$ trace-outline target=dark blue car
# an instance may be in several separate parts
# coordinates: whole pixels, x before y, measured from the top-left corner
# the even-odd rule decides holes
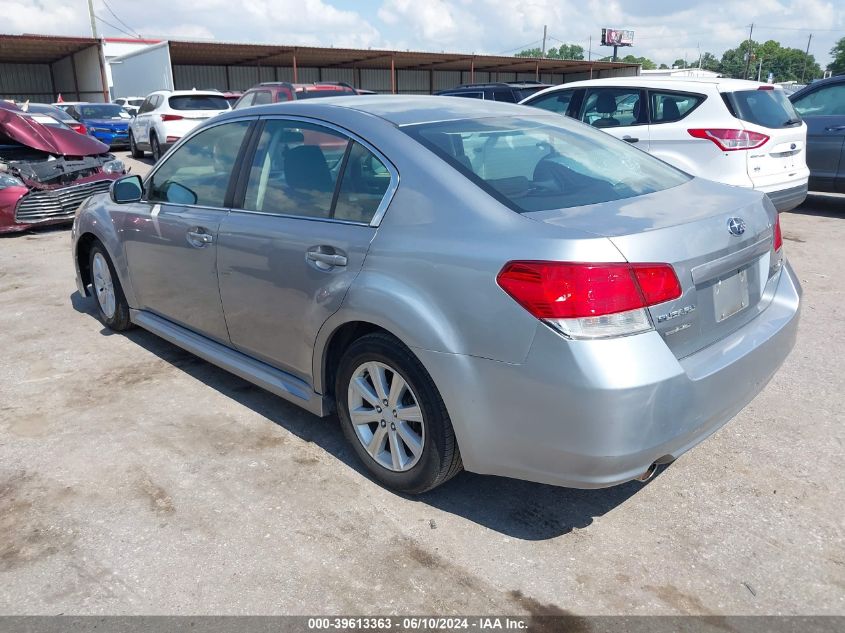
[[[89,134],[111,147],[122,146],[128,146],[128,125],[132,117],[122,106],[116,104],[98,103],[68,105],[65,109],[71,116],[85,125]]]

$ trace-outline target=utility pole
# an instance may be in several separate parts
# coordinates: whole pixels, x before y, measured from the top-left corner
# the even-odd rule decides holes
[[[699,71],[702,67],[702,56],[701,52],[700,43],[698,43],[699,61],[698,65]]]
[[[761,80],[761,75],[763,59],[762,56],[759,61],[757,80],[759,83]]]
[[[588,42],[588,61],[591,61],[591,47],[592,37],[590,34]]]
[[[92,36],[95,40],[98,38],[93,4],[93,0],[88,0],[88,9],[89,13]]]
[[[543,34],[542,44],[541,57],[545,57],[546,53],[546,49],[547,29],[547,25],[544,25]]]
[[[804,83],[805,75],[809,54],[809,50],[812,37],[812,32],[808,38],[807,49],[806,47],[805,58],[801,78],[801,83]]]
[[[742,79],[748,79],[748,73],[750,64],[751,54],[751,45],[753,30],[753,22],[750,27],[747,50],[746,53],[746,62],[744,74]]]

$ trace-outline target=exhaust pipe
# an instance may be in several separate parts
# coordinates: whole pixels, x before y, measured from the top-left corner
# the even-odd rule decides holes
[[[657,462],[654,462],[639,476],[635,478],[636,481],[645,482],[649,481],[655,474],[658,466]]]

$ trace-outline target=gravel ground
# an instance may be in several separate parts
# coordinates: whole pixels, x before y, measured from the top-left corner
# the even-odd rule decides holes
[[[0,239],[0,328],[4,350],[0,365],[0,614],[385,614],[389,613],[632,614],[845,614],[845,547],[843,543],[845,423],[843,287],[839,272],[845,269],[845,197],[811,196],[800,209],[782,216],[786,250],[806,290],[798,346],[766,389],[736,419],[646,485],[630,484],[606,490],[578,491],[463,473],[442,488],[417,498],[400,497],[373,484],[360,469],[334,418],[319,419],[141,330],[113,335],[95,319],[93,304],[76,294],[67,229],[44,230]],[[133,173],[142,173],[147,164],[133,162]]]

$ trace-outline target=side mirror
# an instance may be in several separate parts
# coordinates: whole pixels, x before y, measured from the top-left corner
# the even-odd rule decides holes
[[[143,183],[141,177],[137,175],[129,175],[116,180],[111,184],[109,192],[112,201],[118,204],[123,204],[137,202],[141,200],[143,192]]]

